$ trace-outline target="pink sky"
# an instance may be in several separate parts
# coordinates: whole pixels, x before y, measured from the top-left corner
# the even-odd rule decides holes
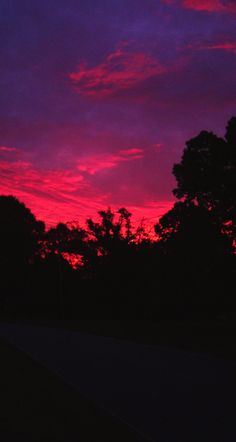
[[[1,44],[3,64],[0,75],[2,86],[0,116],[0,193],[15,195],[49,226],[61,221],[79,220],[83,224],[88,217],[96,217],[97,211],[103,209],[125,207],[131,211],[136,224],[144,218],[151,225],[172,206],[174,199],[172,191],[175,185],[172,169],[174,163],[179,161],[186,141],[205,129],[223,135],[226,122],[235,114],[236,102],[235,86],[236,64],[236,10],[235,1],[219,0],[113,0],[73,1],[37,0],[33,2],[12,0],[1,5],[0,24],[2,31]]]

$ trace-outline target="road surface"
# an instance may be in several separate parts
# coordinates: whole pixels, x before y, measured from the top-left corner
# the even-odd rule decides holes
[[[0,324],[0,334],[17,347],[29,354],[34,359],[50,369],[85,396],[98,404],[145,436],[147,440],[162,442],[209,442],[236,441],[236,365],[230,362],[203,354],[197,354],[185,351],[121,341],[115,339],[82,334],[77,332],[38,326],[27,326],[12,324]]]

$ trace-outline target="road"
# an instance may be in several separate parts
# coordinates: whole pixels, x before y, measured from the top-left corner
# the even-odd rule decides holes
[[[58,375],[66,382],[74,387],[81,393],[144,435],[146,439],[161,442],[199,442],[220,441],[235,442],[236,438],[235,416],[236,412],[236,365],[228,361],[203,354],[197,354],[185,351],[121,341],[115,339],[82,334],[78,332],[35,326],[27,326],[12,324],[0,324],[0,335]]]

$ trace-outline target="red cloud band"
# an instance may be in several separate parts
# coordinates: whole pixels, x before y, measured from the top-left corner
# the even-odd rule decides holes
[[[96,173],[105,169],[108,169],[116,167],[121,163],[125,161],[137,160],[143,158],[143,150],[138,148],[131,148],[133,149],[122,150],[115,154],[110,153],[93,155],[83,159],[78,160],[78,170],[82,172],[86,172],[91,175],[93,175]]]
[[[115,211],[120,206],[124,206],[126,201],[121,201],[119,205],[112,202],[112,195],[99,191],[94,187],[90,183],[78,170],[44,170],[38,169],[28,162],[19,160],[9,161],[0,160],[0,194],[10,195],[14,195],[26,204],[38,218],[44,220],[47,225],[54,225],[60,222],[75,221],[79,221],[83,224],[88,217],[92,217],[96,219],[98,211],[109,206],[113,206]],[[167,201],[149,202],[142,202],[138,205],[129,207],[134,216],[134,224],[138,224],[142,218],[146,218],[146,225],[149,225],[151,230],[153,223],[171,207],[173,201]],[[121,150],[117,155],[112,155],[110,161],[106,155],[105,167],[113,167],[123,161],[140,158],[143,154],[142,149],[136,148]],[[93,158],[88,169],[89,173],[92,174],[92,166],[97,170],[105,166],[98,159]]]
[[[165,72],[165,68],[155,59],[148,55],[140,52],[132,52],[126,49],[125,43],[112,53],[108,55],[104,62],[94,67],[88,67],[86,63],[79,64],[77,71],[70,73],[69,77],[74,83],[81,94],[100,98],[107,97],[114,95],[120,91],[131,88],[141,82],[151,77],[163,74]]]
[[[192,9],[196,11],[215,12],[236,12],[236,5],[234,0],[180,0],[176,2],[176,0],[165,0],[163,1],[167,4],[176,4],[188,9]]]

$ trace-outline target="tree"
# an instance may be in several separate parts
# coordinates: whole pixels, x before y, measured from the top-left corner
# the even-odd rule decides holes
[[[128,210],[124,208],[120,208],[116,213],[120,215],[117,221],[115,218],[115,213],[109,208],[105,211],[99,211],[98,213],[100,217],[100,222],[95,222],[91,219],[87,219],[88,233],[91,238],[92,236],[92,241],[97,250],[97,254],[101,256],[106,256],[114,254],[116,252],[118,253],[126,247],[134,238],[132,231],[131,218],[131,214]]]
[[[216,221],[231,235],[232,242],[235,241],[236,225],[236,123],[236,119],[234,116],[228,123],[226,130],[225,138],[218,137],[211,132],[203,131],[196,137],[187,142],[180,163],[174,165],[173,172],[177,181],[177,186],[173,192],[176,197],[187,202],[193,202],[199,206],[211,211]]]
[[[100,301],[102,306],[106,309],[116,309],[119,313],[119,309],[127,307],[131,283],[134,285],[135,247],[134,248],[131,220],[131,213],[124,208],[120,208],[115,214],[109,207],[107,210],[98,212],[100,217],[99,221],[95,222],[90,219],[87,222],[90,247],[95,253],[95,257],[93,261],[90,260],[91,266],[87,266],[94,281],[96,281],[95,291],[101,293]]]
[[[182,305],[184,312],[189,307],[194,311],[199,309],[206,312],[221,310],[224,305],[228,312],[232,303],[231,290],[227,289],[227,295],[224,289],[228,281],[234,281],[234,273],[235,257],[233,253],[235,244],[236,206],[236,118],[232,118],[227,126],[225,138],[221,138],[210,132],[203,131],[196,137],[187,142],[180,163],[174,165],[173,172],[177,181],[177,185],[173,192],[179,200],[159,221],[155,228],[156,233],[159,239],[158,243],[163,257],[165,258],[172,281],[167,281],[168,293],[178,293],[178,305]]]
[[[45,227],[43,221],[38,221],[29,209],[22,203],[12,196],[2,196],[0,198],[0,261],[1,283],[1,307],[4,311],[7,307],[7,303],[10,295],[16,297],[27,292],[31,275],[29,269],[32,265],[40,251],[40,241],[43,235]]]
[[[49,254],[60,255],[60,257],[67,257],[67,260],[71,262],[76,268],[76,262],[81,263],[86,261],[87,251],[88,246],[87,239],[87,234],[85,230],[78,225],[73,223],[58,223],[56,227],[50,229],[45,233],[44,249],[45,257]]]
[[[27,264],[31,261],[39,250],[40,246],[39,240],[41,239],[44,232],[45,226],[43,222],[37,220],[30,210],[22,203],[12,196],[0,196],[0,245],[1,243],[0,253],[1,265],[12,267]]]
[[[117,212],[120,216],[119,220],[120,230],[121,234],[123,230],[123,236],[128,242],[133,239],[132,228],[131,222],[131,218],[132,214],[125,208],[120,208]]]
[[[182,265],[184,260],[186,266],[193,266],[199,268],[206,268],[206,264],[211,266],[217,259],[231,250],[229,238],[222,234],[219,224],[215,222],[211,212],[205,208],[197,205],[193,202],[185,201],[185,202],[176,202],[172,209],[163,216],[155,227],[155,231],[158,236],[161,243],[163,251],[171,256],[180,260]]]

